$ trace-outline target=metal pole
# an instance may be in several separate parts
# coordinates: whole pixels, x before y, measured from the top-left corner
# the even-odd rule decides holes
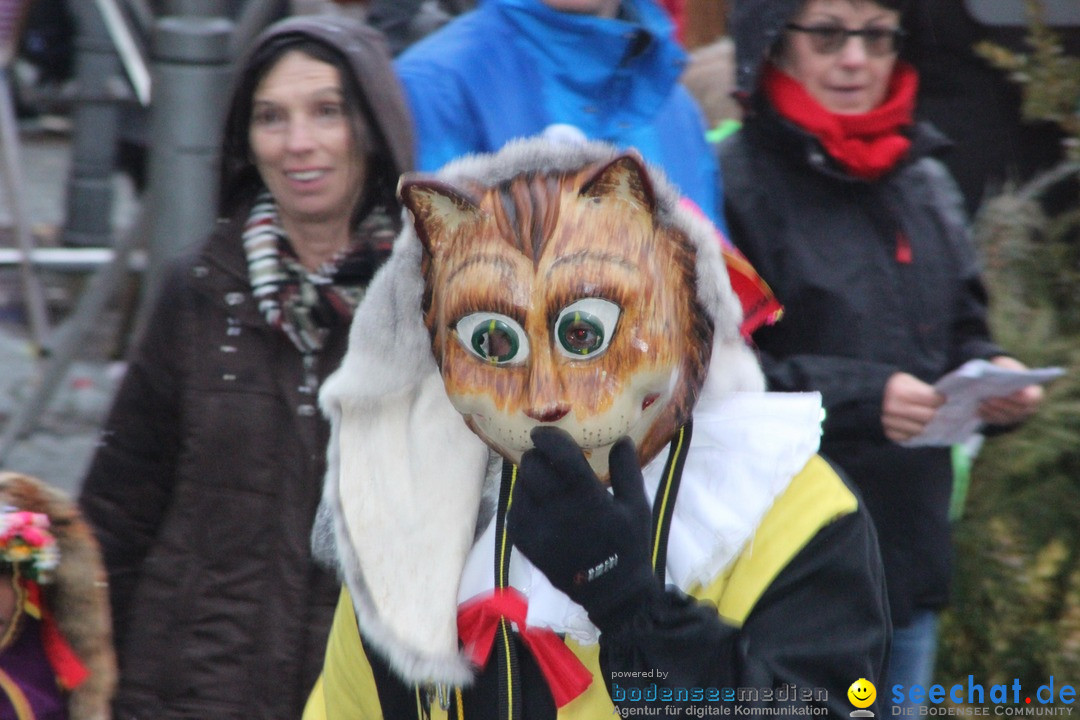
[[[203,240],[214,225],[216,213],[218,156],[225,104],[231,79],[229,45],[234,23],[224,18],[194,17],[164,17],[154,27],[152,80],[154,99],[151,105],[150,126],[154,141],[150,152],[147,194],[150,222],[147,272],[143,284],[138,329],[157,290],[161,274],[168,261]]]
[[[217,161],[224,107],[231,76],[228,53],[233,23],[221,18],[191,17],[169,17],[159,20],[154,29],[153,96],[150,114],[152,137],[148,185],[137,222],[116,244],[111,260],[96,273],[74,313],[58,331],[53,354],[49,357],[41,382],[0,434],[0,464],[18,441],[36,426],[87,334],[127,274],[134,244],[148,237],[148,251],[136,332],[140,329],[165,263],[204,238],[213,226],[216,213]],[[110,133],[103,142],[112,146],[116,136]],[[90,2],[77,5],[94,7]]]
[[[39,355],[45,350],[49,337],[49,324],[47,308],[43,287],[31,264],[31,253],[35,247],[25,202],[23,179],[21,175],[22,162],[19,150],[19,140],[11,90],[7,80],[7,69],[0,66],[0,176],[0,182],[4,187],[10,206],[21,257],[20,268],[26,306],[29,316],[32,335]]]
[[[12,416],[0,436],[0,467],[18,442],[35,428],[67,373],[72,362],[107,305],[116,293],[128,271],[129,256],[136,241],[145,230],[145,211],[141,211],[133,225],[116,243],[111,260],[95,274],[81,296],[74,312],[56,332],[58,338],[53,344],[53,351],[46,361],[41,378],[27,399]]]
[[[112,245],[113,174],[118,136],[120,112],[119,101],[131,99],[130,89],[123,77],[122,66],[97,5],[92,2],[81,1],[70,4],[77,21],[76,52],[76,100],[73,110],[73,133],[71,163],[67,189],[66,217],[63,238],[66,245],[99,247]]]

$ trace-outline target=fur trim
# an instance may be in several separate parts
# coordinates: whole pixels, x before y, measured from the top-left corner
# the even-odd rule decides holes
[[[421,244],[410,221],[406,222],[389,261],[376,275],[355,314],[347,353],[340,368],[324,383],[319,402],[331,425],[327,474],[314,542],[318,556],[325,557],[332,538],[338,569],[353,597],[358,623],[365,638],[406,682],[468,684],[472,676],[471,666],[457,650],[456,618],[458,582],[482,515],[490,514],[490,503],[482,502],[490,456],[487,446],[469,430],[447,396],[422,316]],[[657,168],[648,168],[656,195],[658,223],[682,229],[696,245],[697,293],[715,325],[712,366],[722,369],[706,379],[706,392],[760,391],[765,387],[760,367],[740,336],[741,307],[730,286],[717,235],[711,224],[680,205],[680,194]],[[496,154],[471,156],[455,161],[436,174],[437,179],[456,186],[494,186],[524,173],[570,172],[613,159],[621,153],[606,143],[558,144],[541,140],[513,142]]]
[[[323,506],[329,508],[340,571],[353,597],[358,623],[369,641],[406,681],[465,685],[473,678],[470,664],[457,650],[456,595],[461,566],[473,540],[488,458],[487,446],[468,429],[446,395],[420,312],[420,244],[414,234],[407,232],[398,237],[393,256],[368,289],[350,331],[350,348],[341,366],[324,384],[319,400],[332,425]]]
[[[98,544],[75,504],[67,495],[35,478],[12,472],[0,472],[0,504],[48,515],[60,552],[60,563],[50,584],[43,586],[44,596],[61,632],[90,673],[89,677],[70,694],[69,710],[70,720],[108,720],[111,716],[110,703],[118,679],[107,590],[107,579]]]

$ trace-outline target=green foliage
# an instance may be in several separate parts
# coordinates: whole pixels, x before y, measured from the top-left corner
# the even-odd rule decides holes
[[[1080,163],[1065,163],[1054,173],[986,202],[975,224],[976,239],[984,259],[986,283],[991,290],[991,325],[996,338],[1015,356],[1032,366],[1063,365],[1069,374],[1051,384],[1039,414],[1015,432],[989,439],[974,464],[966,514],[956,527],[957,568],[953,605],[943,618],[938,677],[946,684],[964,681],[970,673],[984,683],[1011,682],[1012,677],[1033,688],[1051,677],[1080,678],[1080,311],[1080,210],[1073,209],[1053,218],[1044,216],[1038,195],[1059,179],[1080,174]]]
[[[996,67],[1009,72],[1011,79],[1020,84],[1024,92],[1023,115],[1026,120],[1045,120],[1057,123],[1070,138],[1067,142],[1068,155],[1074,160],[1080,160],[1080,59],[1065,53],[1059,36],[1044,21],[1043,8],[1040,0],[1025,0],[1028,9],[1029,23],[1028,45],[1031,49],[1030,53],[1017,53],[988,42],[978,44],[974,50]]]
[[[943,617],[938,673],[942,683],[962,682],[970,673],[985,684],[1010,682],[1015,677],[1030,688],[1050,678],[1080,678],[1080,200],[1055,217],[1046,217],[1040,199],[1057,184],[1080,176],[1080,59],[1064,54],[1059,37],[1043,22],[1041,2],[1028,0],[1030,53],[1022,54],[984,43],[975,49],[992,64],[1009,72],[1022,89],[1024,119],[1054,121],[1066,132],[1068,157],[1060,166],[1024,186],[987,201],[976,218],[975,235],[985,263],[986,282],[991,294],[991,325],[995,336],[1010,353],[1032,366],[1064,366],[1069,374],[1050,385],[1040,414],[1014,432],[989,439],[974,463],[965,517],[956,525],[957,568],[953,604]]]

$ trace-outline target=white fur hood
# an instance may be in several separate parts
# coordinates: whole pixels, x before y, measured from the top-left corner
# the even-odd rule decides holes
[[[314,540],[319,555],[332,558],[351,593],[364,639],[407,681],[464,685],[472,678],[472,669],[458,650],[456,627],[459,581],[479,527],[486,525],[482,504],[491,453],[451,405],[431,350],[431,340],[422,318],[421,244],[410,222],[406,222],[387,264],[377,273],[355,315],[346,358],[321,389],[320,403],[332,426],[322,506]],[[679,204],[680,196],[657,169],[649,167],[657,202],[657,221],[683,230],[697,246],[697,294],[714,322],[714,347],[703,396],[720,396],[735,392],[762,392],[765,384],[756,360],[738,332],[742,311],[729,283],[718,237],[710,223]],[[435,177],[451,185],[465,179],[491,186],[526,172],[576,169],[619,156],[617,149],[602,143],[562,144],[532,139],[510,144],[497,154],[468,157],[446,166]]]

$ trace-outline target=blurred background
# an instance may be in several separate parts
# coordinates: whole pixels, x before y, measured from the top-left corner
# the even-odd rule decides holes
[[[261,27],[290,13],[353,12],[382,28],[396,51],[468,8],[472,2],[281,0],[0,0],[0,467],[34,475],[76,493],[123,367],[124,353],[164,260],[202,237],[211,225],[220,116],[234,58]],[[1006,349],[1030,366],[1063,365],[1069,374],[1049,387],[1044,411],[1018,432],[958,449],[954,504],[959,559],[953,608],[945,615],[937,675],[947,685],[974,676],[985,685],[1017,679],[1033,688],[1053,677],[1076,686],[1080,679],[1080,0],[913,0],[905,55],[921,70],[920,112],[957,141],[947,161],[964,192],[987,275],[995,332]],[[731,99],[733,47],[724,30],[730,0],[671,0],[666,3],[691,58],[683,80],[699,100],[715,140],[739,126],[739,108]]]

